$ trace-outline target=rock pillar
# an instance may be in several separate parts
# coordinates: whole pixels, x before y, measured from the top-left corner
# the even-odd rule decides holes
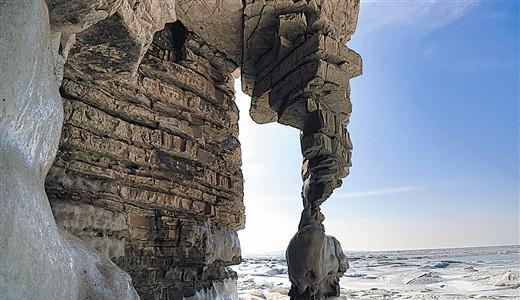
[[[301,147],[303,158],[302,174],[303,184],[302,190],[303,210],[298,231],[291,241],[286,253],[292,287],[290,293],[291,299],[320,299],[332,296],[339,296],[339,279],[349,266],[339,243],[335,238],[326,235],[322,222],[324,218],[320,210],[320,205],[329,198],[334,189],[341,186],[342,178],[348,176],[352,147],[347,127],[351,111],[349,79],[361,74],[361,59],[359,55],[345,46],[355,29],[360,1],[331,0],[311,1],[263,1],[247,1],[244,12],[243,58],[242,73],[244,90],[252,96],[251,117],[258,123],[278,122],[301,130]]]

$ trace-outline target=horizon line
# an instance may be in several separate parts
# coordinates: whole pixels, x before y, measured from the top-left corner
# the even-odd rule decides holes
[[[361,252],[393,252],[408,251],[431,250],[457,249],[466,249],[483,248],[506,247],[520,247],[520,243],[516,244],[510,244],[475,246],[454,246],[446,247],[424,248],[414,248],[406,249],[400,248],[380,250],[367,250],[365,249],[361,250],[357,250],[347,249],[343,251],[344,253]],[[263,252],[251,253],[243,254],[242,257],[260,256],[264,255],[265,256],[271,256],[283,254],[285,253],[285,250],[278,250],[280,251]]]

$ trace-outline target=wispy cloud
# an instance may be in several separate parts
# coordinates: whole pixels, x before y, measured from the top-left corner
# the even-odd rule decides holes
[[[479,1],[475,0],[426,0],[422,1],[418,0],[361,0],[360,22],[364,25],[359,27],[358,34],[365,34],[379,30],[389,26],[412,26],[421,27],[423,32],[425,30],[434,30],[445,26],[461,18],[478,5]]]
[[[384,196],[405,193],[418,190],[422,187],[416,186],[406,186],[404,187],[394,187],[382,189],[370,190],[366,191],[350,192],[343,192],[338,194],[337,197],[346,198],[372,197],[377,196]]]

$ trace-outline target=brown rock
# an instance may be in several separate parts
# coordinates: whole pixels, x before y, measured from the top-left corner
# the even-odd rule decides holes
[[[244,214],[240,149],[237,141],[238,121],[231,76],[227,70],[216,68],[212,57],[206,57],[192,47],[200,38],[178,21],[167,25],[156,34],[137,70],[137,78],[123,71],[131,69],[140,59],[145,42],[134,39],[128,14],[122,14],[120,7],[116,13],[77,35],[77,41],[69,56],[61,89],[65,113],[64,127],[58,156],[47,178],[46,187],[58,224],[108,256],[132,276],[134,285],[142,299],[165,299],[179,294],[190,295],[215,281],[221,281],[233,277],[226,267],[240,262],[240,248],[236,231],[244,227]],[[99,45],[111,51],[97,52],[89,45]],[[95,80],[102,73],[108,76],[117,72],[120,76]],[[201,274],[202,269],[215,275],[205,278]],[[124,56],[115,55],[118,49],[124,52]],[[96,64],[104,69],[98,70]]]
[[[347,128],[351,111],[349,79],[361,74],[361,56],[344,46],[356,28],[359,0],[214,0],[200,1],[178,0],[47,0],[48,10],[43,1],[0,2],[0,20],[11,32],[1,35],[4,68],[1,92],[6,93],[2,108],[7,114],[0,122],[2,162],[13,176],[2,176],[0,186],[6,186],[8,204],[0,229],[0,237],[8,237],[7,251],[0,251],[0,259],[7,265],[8,299],[34,299],[38,291],[31,289],[51,272],[57,276],[42,293],[42,297],[61,299],[91,298],[100,299],[132,299],[137,297],[127,275],[112,262],[132,275],[132,282],[142,299],[200,299],[215,297],[223,291],[235,297],[236,275],[228,266],[240,263],[241,255],[237,232],[245,226],[240,143],[238,139],[238,109],[234,101],[233,78],[240,67],[244,91],[252,95],[251,117],[259,123],[278,122],[301,130],[302,169],[304,209],[300,226],[287,251],[293,299],[318,299],[339,294],[338,280],[347,267],[338,240],[325,234],[319,207],[349,173],[352,146]],[[56,221],[52,215],[41,185],[46,174],[45,187]],[[55,155],[61,124],[63,128],[56,159],[50,168]],[[35,272],[27,272],[27,266],[37,266]],[[21,253],[12,261],[14,249]],[[56,225],[68,233],[59,234]],[[48,265],[53,258],[61,263]]]

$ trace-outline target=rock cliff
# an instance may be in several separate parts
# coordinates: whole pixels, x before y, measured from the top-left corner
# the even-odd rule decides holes
[[[81,43],[88,39],[79,34],[69,54],[60,91],[64,106],[64,126],[58,155],[46,181],[46,187],[57,223],[69,232],[86,241],[109,257],[132,276],[134,284],[143,299],[188,297],[212,283],[212,279],[224,280],[236,276],[226,266],[239,263],[241,256],[236,230],[244,228],[243,183],[238,135],[238,110],[234,101],[233,78],[215,61],[202,55],[199,47],[203,42],[197,35],[188,31],[180,21],[175,21],[156,33],[148,50],[141,60],[135,76],[122,74],[113,78],[98,78],[94,80],[84,72],[82,48],[92,48]]]
[[[337,240],[325,234],[320,206],[348,174],[352,147],[346,127],[351,113],[349,79],[362,73],[360,55],[344,46],[355,30],[359,5],[357,0],[46,0],[24,1],[0,0],[1,48],[1,110],[0,137],[2,173],[0,194],[6,208],[0,212],[1,262],[0,293],[10,299],[236,299],[236,274],[228,266],[240,264],[241,254],[237,231],[245,227],[240,143],[238,139],[238,114],[233,87],[234,77],[241,73],[244,91],[252,96],[251,117],[258,123],[277,122],[300,129],[303,160],[302,175],[303,212],[299,228],[287,251],[292,299],[320,299],[339,294],[338,282],[348,265]]]

